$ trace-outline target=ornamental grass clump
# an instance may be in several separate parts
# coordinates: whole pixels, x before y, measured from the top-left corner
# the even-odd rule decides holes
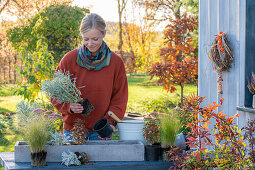
[[[161,130],[160,134],[161,140],[161,146],[164,148],[171,146],[173,146],[175,142],[176,136],[178,133],[180,125],[178,124],[180,124],[177,116],[172,112],[173,113],[169,113],[171,114],[161,116],[161,126],[160,124]]]
[[[32,153],[36,153],[44,151],[44,148],[48,140],[50,132],[48,130],[47,125],[48,127],[48,122],[39,117],[38,118],[32,119],[27,125],[23,127],[22,131],[23,131],[25,141],[26,141],[29,146]]]
[[[43,91],[51,98],[60,104],[64,102],[67,103],[78,103],[81,99],[81,94],[80,90],[76,87],[75,82],[76,78],[75,80],[74,78],[72,83],[72,78],[69,76],[71,76],[69,72],[63,73],[60,70],[56,72],[55,75],[54,79],[52,81],[48,80],[42,83],[42,91]]]

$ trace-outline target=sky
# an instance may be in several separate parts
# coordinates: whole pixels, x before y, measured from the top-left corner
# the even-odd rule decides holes
[[[96,13],[100,15],[105,21],[113,21],[117,22],[118,20],[118,11],[117,0],[74,0],[73,3],[74,6],[85,7],[91,7],[90,10],[91,13]]]

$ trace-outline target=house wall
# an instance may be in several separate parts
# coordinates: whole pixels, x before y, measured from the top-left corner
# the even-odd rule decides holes
[[[247,119],[255,119],[255,113],[239,111],[236,107],[245,107],[245,103],[247,103],[247,96],[252,94],[247,94],[247,69],[249,64],[249,71],[254,70],[255,72],[255,63],[252,67],[249,63],[253,57],[249,46],[246,46],[247,43],[251,43],[253,39],[253,33],[255,39],[255,27],[253,28],[247,20],[246,15],[254,15],[253,21],[255,17],[255,0],[200,0],[199,9],[199,70],[198,93],[199,96],[206,96],[203,104],[216,102],[220,103],[220,96],[217,91],[218,88],[217,83],[217,74],[213,69],[212,63],[208,57],[208,53],[210,49],[215,36],[221,31],[225,32],[227,35],[234,53],[234,62],[229,72],[223,72],[223,95],[224,101],[222,106],[218,110],[219,112],[223,110],[225,115],[232,116],[239,112],[242,116],[238,118],[236,123],[241,127],[245,126]],[[255,61],[255,47],[253,44],[254,58]],[[247,14],[247,5],[251,9]],[[250,57],[246,58],[246,53],[250,53]],[[250,32],[245,29],[250,26]],[[251,10],[254,9],[254,12]],[[213,124],[211,126],[212,129]]]

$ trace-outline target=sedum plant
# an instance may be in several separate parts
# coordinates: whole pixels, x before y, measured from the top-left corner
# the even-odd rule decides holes
[[[62,153],[62,164],[67,165],[65,166],[76,165],[81,165],[81,162],[79,161],[80,155],[79,157],[73,152],[69,151],[68,150],[69,154],[65,152]]]
[[[55,73],[53,81],[47,80],[42,83],[42,91],[43,91],[51,98],[60,104],[64,102],[67,103],[78,103],[81,99],[81,94],[80,90],[76,87],[75,82],[76,79],[74,78],[72,83],[72,78],[69,76],[71,76],[69,72],[64,73],[59,70]]]

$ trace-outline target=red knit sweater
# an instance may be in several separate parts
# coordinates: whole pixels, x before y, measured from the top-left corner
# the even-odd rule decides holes
[[[125,113],[128,97],[128,86],[126,74],[124,64],[122,60],[116,53],[112,52],[110,63],[111,64],[107,66],[98,71],[89,70],[83,67],[81,67],[76,63],[77,55],[77,48],[76,50],[71,51],[64,56],[58,65],[57,70],[68,71],[70,72],[72,78],[76,78],[76,84],[77,88],[84,86],[86,87],[80,88],[82,98],[87,98],[92,104],[96,108],[86,117],[84,117],[80,114],[70,112],[70,103],[64,103],[60,104],[55,101],[51,101],[54,107],[56,107],[58,111],[62,113],[64,126],[64,129],[69,131],[73,128],[76,118],[79,118],[85,120],[85,127],[91,132],[95,122],[102,118],[106,117],[111,125],[116,125],[113,119],[110,118],[107,113],[110,109],[113,113],[121,119],[123,119]]]

